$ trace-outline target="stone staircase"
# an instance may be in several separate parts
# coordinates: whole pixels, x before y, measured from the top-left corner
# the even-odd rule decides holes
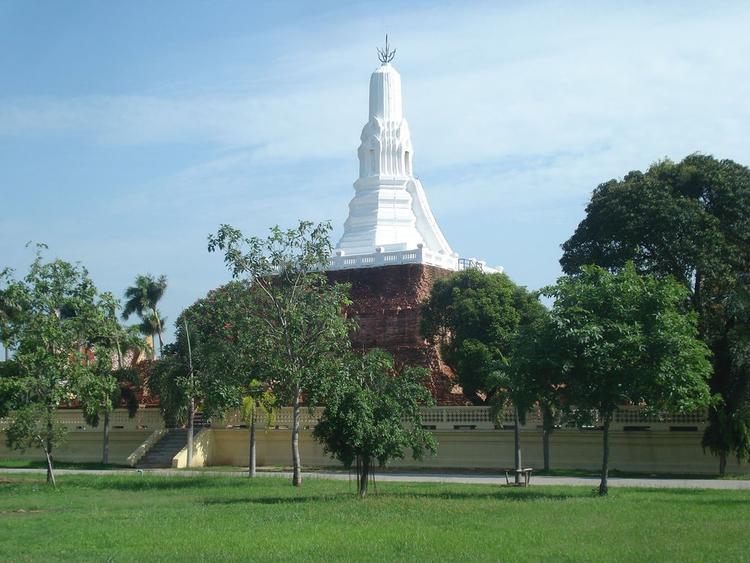
[[[182,449],[187,445],[187,430],[182,428],[173,428],[156,443],[146,454],[137,465],[138,469],[161,468],[167,468],[171,467],[173,457]]]

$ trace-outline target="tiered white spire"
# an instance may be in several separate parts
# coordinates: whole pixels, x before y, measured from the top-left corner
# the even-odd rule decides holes
[[[381,66],[371,75],[369,97],[369,119],[362,132],[358,154],[360,166],[359,179],[354,183],[355,195],[349,205],[349,216],[345,224],[345,232],[337,246],[333,267],[338,268],[408,262],[426,263],[454,270],[458,268],[458,259],[443,235],[430,209],[422,184],[412,171],[413,152],[408,123],[403,115],[400,75],[390,63],[393,54],[386,45],[386,52],[380,52]],[[389,253],[399,254],[388,258]]]

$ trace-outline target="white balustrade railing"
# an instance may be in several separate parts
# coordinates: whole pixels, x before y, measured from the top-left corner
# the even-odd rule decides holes
[[[382,251],[369,254],[353,255],[338,254],[331,257],[329,268],[333,270],[363,268],[402,264],[426,264],[440,267],[451,270],[457,270],[459,266],[457,256],[437,253],[418,245],[416,249],[392,251]]]
[[[140,408],[132,419],[126,409],[116,409],[110,413],[110,432],[137,431],[144,431],[153,432],[164,427],[164,423],[158,408]],[[69,432],[100,432],[103,428],[103,414],[100,418],[98,426],[91,426],[85,420],[80,409],[58,409],[55,414],[56,421],[65,426]],[[8,419],[0,419],[0,431],[7,427]]]
[[[515,425],[513,407],[506,407],[496,423],[490,407],[478,406],[436,406],[422,408],[422,423],[425,427],[437,430],[481,430],[512,429]],[[623,406],[616,412],[611,426],[612,430],[637,429],[669,430],[674,429],[698,429],[704,427],[708,419],[705,412],[681,414],[654,413],[637,406]],[[261,416],[255,421],[258,428],[286,430],[292,427],[292,408],[286,407],[278,410],[272,425],[268,428],[265,419]],[[302,429],[312,429],[322,414],[322,408],[302,408],[300,425]],[[535,408],[525,414],[525,422],[521,424],[521,430],[536,430],[542,427],[542,416],[540,410]],[[214,421],[211,426],[221,428],[243,427],[247,425],[237,412],[230,414],[220,421]],[[601,426],[601,421],[596,411],[590,414],[590,428],[597,428]],[[575,430],[572,424],[556,421],[557,430]]]

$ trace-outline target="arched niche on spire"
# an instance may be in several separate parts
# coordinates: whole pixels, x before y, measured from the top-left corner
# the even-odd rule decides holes
[[[368,176],[376,176],[379,174],[380,158],[380,144],[377,139],[378,138],[373,137],[368,144],[366,154],[366,167]]]

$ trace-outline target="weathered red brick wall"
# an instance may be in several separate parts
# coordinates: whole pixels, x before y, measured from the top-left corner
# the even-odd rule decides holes
[[[350,313],[358,319],[360,329],[352,335],[353,346],[364,351],[377,347],[384,349],[392,354],[397,365],[416,365],[428,368],[432,374],[427,384],[439,405],[469,404],[463,394],[455,388],[453,372],[443,362],[436,346],[431,345],[422,338],[420,332],[421,304],[429,295],[435,280],[450,275],[451,271],[427,265],[417,264],[405,264],[379,267],[332,271],[327,273],[330,282],[350,283],[352,304]]]

